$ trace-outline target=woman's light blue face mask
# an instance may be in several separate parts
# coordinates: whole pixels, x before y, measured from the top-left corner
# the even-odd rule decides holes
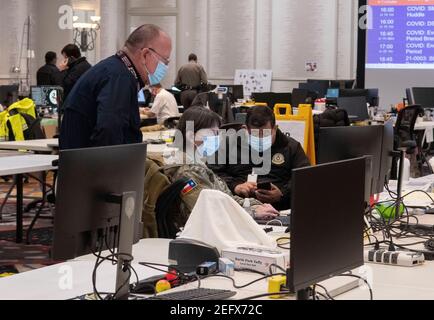
[[[214,155],[219,149],[221,144],[220,137],[219,135],[213,136],[215,135],[211,136],[205,136],[203,139],[203,143],[197,149],[199,155],[204,158],[210,157]]]

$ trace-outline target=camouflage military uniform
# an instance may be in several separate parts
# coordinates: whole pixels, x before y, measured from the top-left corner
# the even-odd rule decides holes
[[[166,175],[170,177],[171,181],[174,182],[182,178],[188,178],[192,183],[193,187],[191,187],[182,192],[181,197],[182,201],[181,206],[181,215],[187,220],[196,203],[199,196],[202,190],[218,190],[230,196],[242,206],[244,205],[245,199],[235,195],[231,192],[226,183],[221,179],[211,170],[207,167],[205,163],[197,163],[195,164],[166,166],[164,170]],[[262,205],[262,203],[255,199],[250,199],[250,205],[253,206]]]

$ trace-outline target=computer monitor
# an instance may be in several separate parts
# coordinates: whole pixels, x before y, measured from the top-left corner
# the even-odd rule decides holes
[[[434,109],[434,87],[417,87],[411,89],[411,104],[421,105],[423,108],[428,109]]]
[[[0,86],[0,104],[5,107],[9,107],[10,105],[14,103],[18,100],[19,86],[17,85],[7,85],[3,86]]]
[[[274,109],[275,105],[278,104],[291,104],[292,100],[292,95],[290,92],[286,93],[279,93],[269,92],[267,93],[254,93],[252,94],[252,98],[255,102],[260,103],[265,103],[272,109]]]
[[[327,90],[327,94],[326,98],[331,99],[336,99],[338,98],[340,93],[339,89],[334,88],[330,88]]]
[[[347,89],[352,89],[354,88],[356,84],[356,80],[331,80],[330,84],[330,88]]]
[[[322,80],[308,79],[307,81],[307,85],[299,88],[309,89],[307,90],[313,91],[317,93],[319,98],[322,98],[326,96],[327,92],[327,91],[330,87],[330,80]]]
[[[231,100],[232,103],[234,103],[238,100],[243,100],[244,98],[244,86],[242,85],[220,85],[220,87],[226,87],[228,88],[229,96]]]
[[[138,101],[139,105],[143,105],[142,106],[146,104],[146,100],[144,92],[144,89],[143,89],[139,91],[138,96]]]
[[[117,249],[122,255],[132,255],[132,245],[141,239],[143,227],[141,222],[145,168],[147,148],[146,143],[120,146],[61,151],[59,159],[59,170],[56,200],[56,214],[52,255],[54,260],[67,260],[106,249]],[[128,293],[129,286],[125,286],[127,274],[126,270],[122,270],[122,263],[120,256],[118,264],[117,288],[121,297]]]
[[[292,176],[292,210],[291,217],[290,266],[288,273],[288,285],[291,292],[299,294],[298,299],[308,299],[307,288],[320,282],[353,270],[364,265],[364,191],[366,158],[358,158],[350,160],[294,170]],[[313,197],[312,188],[316,190]]]
[[[367,89],[367,101],[371,107],[379,107],[380,103],[379,93],[379,89],[375,88],[376,89]]]
[[[293,108],[298,108],[300,104],[309,104],[313,105],[316,99],[318,98],[317,93],[311,91],[307,89],[299,89],[295,88],[292,93],[292,104],[291,104]]]
[[[42,111],[44,109],[48,109],[52,111],[59,108],[61,104],[62,97],[63,93],[63,88],[58,86],[31,86],[31,98],[34,102],[38,111]]]
[[[367,186],[366,192],[368,196],[381,193],[384,189],[385,179],[389,172],[392,164],[390,153],[393,149],[393,128],[390,130],[390,123],[385,126],[380,125],[374,126],[363,126],[343,127],[321,128],[319,133],[317,162],[321,164],[361,157],[369,156],[372,160],[372,169],[370,173],[370,179],[371,183]]]
[[[361,96],[353,97],[342,97],[342,95],[337,100],[337,104],[338,108],[346,110],[349,116],[351,121],[364,121],[370,119],[368,108],[367,101],[366,97],[359,97]],[[342,94],[342,89],[340,93]]]

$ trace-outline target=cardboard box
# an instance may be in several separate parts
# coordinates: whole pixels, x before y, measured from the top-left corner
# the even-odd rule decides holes
[[[230,260],[234,262],[236,270],[240,270],[245,269],[257,271],[266,274],[270,274],[270,266],[274,264],[279,266],[285,270],[289,268],[289,250],[282,250],[278,249],[272,250],[261,249],[252,247],[240,247],[238,248],[231,248],[222,250],[222,257]],[[282,273],[278,268],[272,267],[272,273]]]

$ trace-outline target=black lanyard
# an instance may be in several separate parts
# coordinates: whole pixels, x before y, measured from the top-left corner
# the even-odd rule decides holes
[[[139,91],[146,86],[143,80],[137,71],[129,57],[128,57],[122,50],[117,52],[116,56],[124,63],[127,68],[135,78],[137,81],[138,91]]]

